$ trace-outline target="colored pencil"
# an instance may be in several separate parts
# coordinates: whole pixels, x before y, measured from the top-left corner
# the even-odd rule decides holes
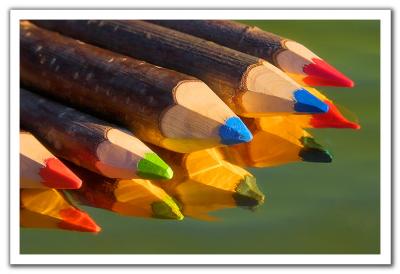
[[[49,189],[45,190],[39,189],[21,189],[20,198],[21,203],[20,216],[20,226],[28,228],[52,228],[70,230],[84,232],[99,232],[101,229],[88,214],[71,204],[64,194],[54,189]]]
[[[259,206],[264,202],[264,195],[259,189],[256,183],[256,179],[251,173],[240,167],[229,163],[222,158],[218,151],[211,149],[184,154],[180,154],[162,149],[152,148],[165,158],[166,162],[174,169],[175,175],[170,181],[157,184],[178,201],[184,215],[195,217],[204,216],[207,211],[228,207],[238,206],[252,208]]]
[[[182,220],[184,217],[180,211],[178,206],[172,198],[162,189],[148,180],[138,179],[111,179],[97,174],[90,171],[71,164],[67,165],[82,178],[83,182],[82,186],[79,190],[75,190],[70,192],[76,200],[88,206],[105,209],[125,216],[153,218]]]
[[[263,30],[257,27],[251,26],[228,20],[150,20],[149,22],[209,40],[219,44],[266,60],[291,75],[300,77],[303,85],[316,86],[354,87],[353,81],[348,78],[310,50],[303,45],[297,42]]]
[[[332,161],[332,157],[330,153],[314,140],[312,136],[296,124],[292,122],[284,116],[273,116],[256,119],[247,119],[246,123],[252,131],[254,135],[254,139],[245,145],[237,145],[226,148],[217,148],[216,150],[221,154],[223,159],[237,165],[247,167],[267,167],[276,166],[289,163],[302,161],[307,162],[316,162],[327,163]]]
[[[327,105],[322,102],[291,79],[283,72],[262,59],[242,53],[190,35],[143,21],[119,21],[107,20],[103,21],[87,20],[35,20],[34,23],[41,26],[73,37],[77,39],[103,47],[168,68],[192,75],[202,80],[236,113],[247,117],[251,117],[275,113],[322,113],[328,110]]]
[[[66,159],[76,164],[108,177],[113,178],[123,178],[127,179],[139,177],[157,179],[170,179],[174,173],[171,168],[142,142],[127,131],[114,125],[50,100],[21,88],[20,93],[20,117],[21,125],[29,130],[48,146],[56,156]]]
[[[75,189],[81,187],[82,181],[44,146],[29,132],[25,131],[21,131],[19,137],[20,135],[20,188],[45,188],[68,189]]]
[[[185,152],[222,145],[227,145],[250,141],[252,136],[240,119],[201,81],[190,76],[162,68],[77,41],[50,31],[39,28],[25,21],[21,25],[21,80],[28,87],[33,87],[49,95],[88,112],[92,112],[100,117],[120,124],[126,127],[142,140],[176,151]]]
[[[328,112],[320,114],[290,115],[289,118],[299,126],[303,128],[343,128],[360,129],[360,125],[345,118],[336,106],[333,101],[328,98],[323,94],[316,89],[308,87],[308,91],[317,97],[330,107],[329,108]]]

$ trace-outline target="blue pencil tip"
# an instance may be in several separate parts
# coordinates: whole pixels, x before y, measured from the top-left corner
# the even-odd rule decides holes
[[[296,112],[309,113],[325,113],[329,110],[329,106],[313,95],[306,90],[304,89],[299,89],[294,92],[294,96],[296,101],[295,106],[294,108]]]
[[[221,143],[227,145],[232,145],[251,141],[253,137],[250,131],[249,130],[241,120],[237,117],[232,117],[226,120],[224,125],[220,127],[219,131],[219,135],[221,139]]]

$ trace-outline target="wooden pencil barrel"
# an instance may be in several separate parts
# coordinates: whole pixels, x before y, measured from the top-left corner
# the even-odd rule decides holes
[[[240,104],[240,91],[246,88],[246,75],[248,70],[263,63],[261,59],[233,50],[199,38],[146,22],[136,20],[128,21],[106,20],[102,21],[92,20],[36,20],[35,24],[96,45],[159,65],[192,75],[202,80],[215,91],[222,100],[237,113],[241,113]]]
[[[83,113],[76,110],[57,103],[23,89],[20,89],[20,118],[21,126],[29,130],[36,136],[59,157],[65,158],[93,171],[99,172],[96,168],[96,163],[100,160],[97,155],[97,150],[100,143],[108,141],[106,137],[107,133],[112,127],[110,124]]]
[[[276,64],[274,57],[276,53],[283,49],[282,42],[284,38],[269,32],[264,31],[257,27],[245,25],[240,23],[228,20],[149,20],[148,22],[163,26],[208,40],[213,41],[219,44],[248,54],[262,58],[272,63]]]
[[[177,72],[157,67],[147,63],[86,44],[37,27],[24,21],[21,25],[21,80],[24,85],[36,88],[51,96],[90,112],[94,113],[106,119],[123,125],[136,133],[138,137],[155,144],[159,144],[164,137],[160,131],[159,122],[164,111],[174,105],[173,90],[181,81],[199,81],[194,78]]]

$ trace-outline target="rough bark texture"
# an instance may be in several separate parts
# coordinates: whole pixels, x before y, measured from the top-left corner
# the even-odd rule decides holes
[[[261,59],[216,44],[212,42],[143,21],[115,21],[106,20],[100,21],[92,20],[40,20],[33,22],[41,26],[90,43],[155,64],[192,75],[202,80],[213,89],[228,106],[234,108],[238,93],[242,88],[242,79],[250,65],[258,64]]]
[[[20,93],[20,119],[22,127],[29,130],[47,146],[56,156],[61,157],[94,171],[96,170],[95,164],[98,160],[96,153],[98,144],[106,140],[107,131],[111,128],[111,125],[105,122],[88,115],[82,113],[76,110],[54,102],[32,93],[21,88]]]
[[[246,25],[232,21],[226,20],[149,20],[149,22],[176,30],[205,39],[236,50],[264,59],[274,64],[276,63],[274,57],[276,53],[283,49],[281,42],[284,38],[262,30],[260,28]]]
[[[131,130],[141,139],[157,144],[163,139],[158,124],[163,111],[175,104],[172,92],[175,86],[180,82],[186,80],[196,80],[193,77],[165,69],[81,42],[35,26],[29,23],[22,23],[20,36],[21,50],[21,80],[24,85],[35,88],[51,96],[75,106],[85,111],[91,112],[106,119],[123,125]],[[111,41],[114,37],[106,37],[106,41]],[[123,36],[116,39],[123,40]]]

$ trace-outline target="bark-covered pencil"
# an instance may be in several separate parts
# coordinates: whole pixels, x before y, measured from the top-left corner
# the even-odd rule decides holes
[[[140,177],[156,179],[172,179],[173,172],[171,168],[142,142],[129,132],[114,125],[96,118],[23,89],[20,89],[20,115],[21,125],[33,133],[52,150],[57,156],[68,160],[102,175],[112,178],[136,178]]]
[[[228,20],[150,20],[149,22],[157,24],[208,40],[212,41],[224,46],[255,56],[265,59],[289,74],[298,77],[304,85],[315,86],[323,86],[354,87],[353,81],[348,78],[310,50],[303,45],[297,42],[263,30],[257,27],[251,26]]]
[[[93,20],[38,20],[33,22],[45,28],[57,31],[83,41],[90,43],[184,73],[192,75],[204,81],[231,108],[239,115],[250,117],[262,116],[273,113],[322,113],[328,110],[328,106],[311,94],[280,70],[264,60],[214,43],[200,38],[150,23],[136,20],[130,21],[104,20],[99,21]]]
[[[140,139],[175,151],[186,152],[223,145],[235,144],[250,141],[252,136],[241,120],[218,98],[206,84],[196,78],[93,46],[38,27],[26,21],[20,23],[21,59],[21,81],[28,87],[34,87],[49,95],[106,119],[123,125],[134,133]]]

